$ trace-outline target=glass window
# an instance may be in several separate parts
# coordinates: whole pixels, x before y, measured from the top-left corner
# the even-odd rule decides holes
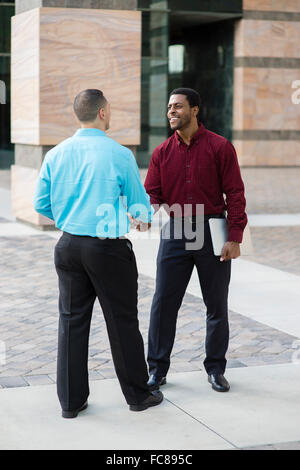
[[[10,1],[5,1],[0,0],[0,90],[5,93],[5,99],[0,100],[2,104],[0,104],[0,120],[1,124],[0,129],[0,168],[8,168],[13,163],[14,157],[13,146],[10,142],[10,45],[11,25],[10,27],[11,18],[15,13],[14,2]]]
[[[184,70],[184,62],[185,46],[181,44],[177,44],[179,45],[173,45],[169,46],[169,73],[182,73]]]
[[[136,156],[139,167],[148,167],[149,161],[153,150],[164,140],[168,137],[168,132],[166,115],[168,86],[168,13],[164,11],[142,11],[142,48],[141,93],[141,145],[137,146]],[[161,1],[159,2],[150,2],[153,8],[157,5],[167,4]]]
[[[6,5],[8,4],[3,5],[2,6],[0,2],[0,53],[10,53],[10,33],[11,29],[10,24],[10,19],[14,14],[14,10],[15,10],[13,5],[9,6]]]

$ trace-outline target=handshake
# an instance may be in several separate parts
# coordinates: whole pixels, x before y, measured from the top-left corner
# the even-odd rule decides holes
[[[151,225],[151,223],[145,223],[138,220],[134,218],[128,213],[127,213],[130,223],[131,228],[135,228],[137,231],[141,232],[145,232],[150,229]]]

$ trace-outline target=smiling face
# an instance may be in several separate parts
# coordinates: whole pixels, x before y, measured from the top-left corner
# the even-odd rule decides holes
[[[175,131],[180,129],[187,128],[191,124],[192,120],[196,117],[199,110],[198,106],[190,107],[189,101],[185,95],[177,94],[179,95],[171,95],[169,100],[167,117],[168,117],[171,129]]]

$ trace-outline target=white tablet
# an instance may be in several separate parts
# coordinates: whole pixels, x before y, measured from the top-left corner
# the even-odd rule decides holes
[[[214,253],[216,256],[220,256],[224,245],[228,239],[228,223],[226,218],[210,218],[209,223],[212,241]],[[253,248],[249,224],[247,223],[243,233],[243,240],[240,246],[241,256],[248,256],[253,255]]]

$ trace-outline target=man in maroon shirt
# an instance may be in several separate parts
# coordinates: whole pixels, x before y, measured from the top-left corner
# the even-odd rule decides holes
[[[184,205],[191,208],[189,220],[195,232],[197,205],[204,204],[204,243],[201,249],[191,250],[186,247],[186,237],[174,236],[174,221],[178,222],[178,216],[170,214],[171,237],[161,237],[157,260],[156,291],[152,302],[149,332],[148,360],[150,372],[149,387],[154,390],[166,383],[166,377],[170,364],[170,357],[175,338],[177,315],[195,264],[196,265],[204,302],[207,309],[206,354],[204,365],[213,389],[222,392],[228,391],[230,387],[224,376],[229,337],[228,312],[228,292],[231,270],[231,260],[240,256],[240,245],[247,222],[245,207],[244,187],[234,146],[225,138],[206,129],[199,119],[200,97],[196,91],[188,88],[181,88],[173,91],[170,97],[167,114],[173,135],[156,148],[152,155],[145,183],[145,187],[153,205],[157,207],[164,205],[171,206],[177,203],[181,208],[184,217]],[[223,248],[221,257],[214,255],[208,219],[212,217],[225,217],[226,210],[229,229],[228,239]]]

